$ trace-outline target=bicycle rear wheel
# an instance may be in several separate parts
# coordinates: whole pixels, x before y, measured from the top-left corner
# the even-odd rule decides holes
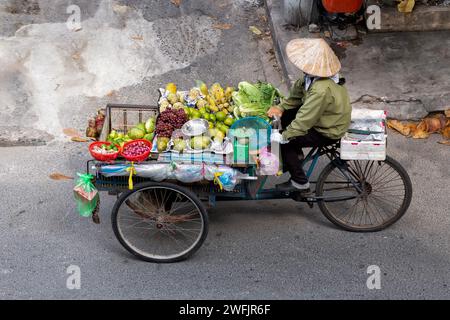
[[[342,197],[355,198],[349,200],[334,202],[319,201],[318,205],[323,214],[334,224],[346,230],[356,232],[373,232],[383,230],[398,221],[408,210],[412,197],[412,185],[408,174],[398,162],[388,156],[385,161],[345,161],[346,169],[338,167],[334,162],[329,163],[319,177],[316,189],[316,195],[324,197]],[[363,191],[359,193],[350,180],[343,172],[352,177],[356,183]]]
[[[205,208],[195,194],[185,188],[169,183],[144,183],[137,186],[134,190],[124,193],[117,201],[113,209],[111,218],[114,232],[120,243],[130,252],[144,261],[168,263],[180,261],[186,259],[199,249],[206,238],[208,230],[208,218]]]

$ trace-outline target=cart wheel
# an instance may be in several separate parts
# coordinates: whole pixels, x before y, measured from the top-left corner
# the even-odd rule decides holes
[[[143,183],[136,186],[134,190],[126,192],[119,197],[112,211],[112,224],[114,232],[120,243],[130,252],[142,260],[151,262],[164,263],[176,262],[186,259],[198,250],[206,238],[208,230],[208,218],[205,208],[195,194],[185,188],[169,183]]]
[[[323,214],[334,224],[348,231],[359,232],[374,232],[383,230],[395,223],[407,212],[412,199],[412,186],[409,176],[403,167],[394,159],[387,157],[385,161],[347,161],[347,173],[352,176],[362,187],[363,192],[359,194],[350,182],[332,161],[324,170],[318,179],[316,190],[316,196],[333,197],[343,197],[354,196],[354,199],[336,202],[328,202],[320,201],[318,205]]]

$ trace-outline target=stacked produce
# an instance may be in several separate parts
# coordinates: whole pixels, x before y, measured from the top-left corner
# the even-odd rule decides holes
[[[279,100],[282,96],[278,89],[269,83],[261,82],[254,84],[247,82],[241,82],[239,85],[239,91],[233,93],[232,96],[235,106],[234,111],[235,118],[241,118],[255,116],[268,120],[267,113],[268,109],[275,104],[278,104]]]
[[[161,115],[167,110],[183,110],[189,120],[203,119],[208,122],[209,129],[208,134],[210,139],[204,138],[191,139],[188,143],[182,139],[172,139],[175,151],[180,151],[182,147],[194,149],[204,149],[211,144],[211,140],[219,144],[223,143],[229,129],[236,119],[234,115],[234,106],[232,97],[235,89],[231,87],[224,88],[218,83],[213,84],[210,88],[203,82],[198,81],[197,86],[187,91],[177,91],[177,86],[170,82],[165,89],[161,89],[161,96],[159,104]],[[170,139],[171,128],[167,124],[160,115],[157,125],[157,135],[165,139],[159,139],[160,150],[166,149]],[[161,132],[160,134],[158,128]]]
[[[122,155],[127,158],[137,157],[141,155],[146,153],[150,153],[151,149],[147,144],[142,141],[136,141],[125,145],[122,152]]]
[[[93,151],[97,153],[106,155],[109,154],[113,154],[119,151],[116,145],[112,144],[107,145],[105,144],[100,145],[102,146],[97,146],[97,145],[93,147]]]
[[[134,140],[143,139],[147,140],[151,142],[153,141],[155,135],[156,121],[156,117],[151,117],[144,123],[139,123],[134,127],[129,130],[127,134],[122,133],[115,130],[112,130],[108,136],[107,141],[118,145],[123,147],[125,143]]]
[[[179,129],[188,121],[187,115],[183,109],[175,109],[169,107],[160,113],[157,123],[156,127],[157,141],[157,146],[159,153],[167,150],[169,142],[174,130]]]

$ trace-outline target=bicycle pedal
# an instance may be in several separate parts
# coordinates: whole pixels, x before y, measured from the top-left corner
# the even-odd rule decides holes
[[[292,197],[294,201],[303,202],[307,202],[306,199],[313,196],[313,194],[310,190],[306,190],[304,191],[297,191],[292,194]]]

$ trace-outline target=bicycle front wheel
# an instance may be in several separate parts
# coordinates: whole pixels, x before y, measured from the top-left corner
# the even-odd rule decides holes
[[[412,186],[409,176],[403,167],[394,159],[387,157],[385,161],[345,161],[345,165],[341,167],[332,162],[323,171],[318,179],[316,190],[316,195],[325,198],[317,204],[323,214],[334,224],[346,230],[356,232],[373,232],[383,230],[398,221],[408,210],[412,197]],[[342,198],[350,199],[327,203],[326,198]],[[362,190],[360,191],[352,184],[351,179]]]
[[[136,186],[135,190],[124,193],[115,204],[112,214],[112,223],[115,234],[121,244],[130,252],[144,261],[168,263],[184,260],[198,250],[206,238],[208,229],[208,220],[206,210],[196,195],[186,188],[167,183],[144,183]]]

